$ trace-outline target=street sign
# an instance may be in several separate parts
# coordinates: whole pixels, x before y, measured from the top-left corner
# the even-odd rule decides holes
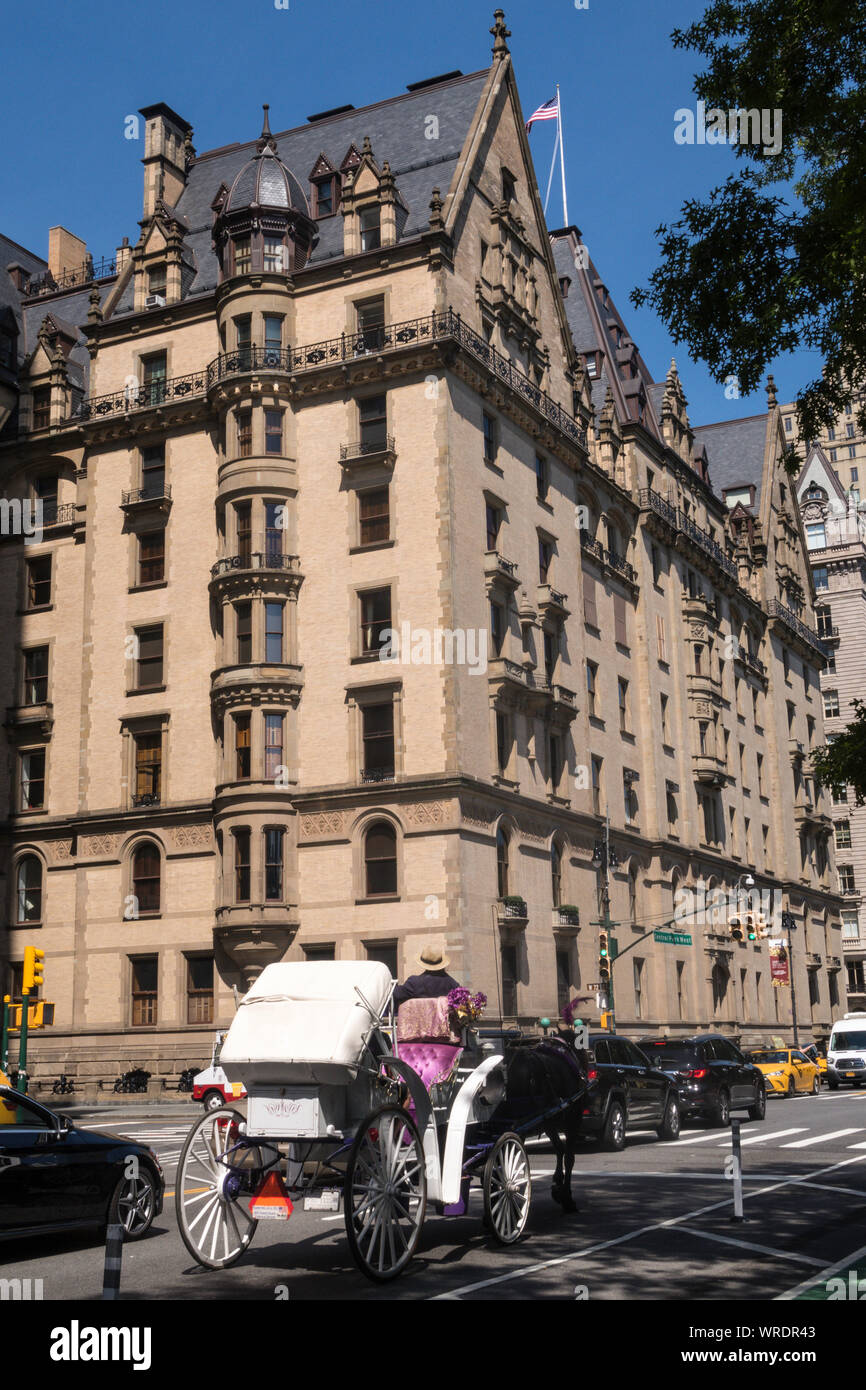
[[[589,990],[593,992],[597,992],[601,990],[603,986],[601,982],[593,982],[586,986]]]
[[[654,941],[662,943],[681,945],[692,945],[692,938],[690,934],[679,932],[668,932],[660,930],[653,933]]]

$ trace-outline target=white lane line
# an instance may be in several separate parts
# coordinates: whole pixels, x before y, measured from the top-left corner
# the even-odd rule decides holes
[[[795,1127],[779,1131],[757,1134],[753,1134],[741,1140],[742,1145],[770,1142],[789,1135],[807,1132],[805,1127]],[[723,1146],[730,1147],[733,1143],[733,1138],[727,1140]]]
[[[789,1301],[830,1278],[838,1271],[854,1264],[862,1256],[866,1255],[866,1245],[845,1256],[833,1264],[822,1269],[818,1275],[808,1278],[796,1287],[776,1296],[773,1301]]]
[[[846,1146],[846,1147],[853,1150],[862,1149],[866,1149],[866,1142],[860,1142]]]
[[[781,1147],[787,1147],[798,1148],[812,1146],[817,1144],[826,1143],[838,1138],[841,1138],[854,1133],[862,1132],[862,1127],[857,1127],[853,1128],[847,1128],[832,1132],[823,1134],[806,1139],[787,1143]]]
[[[681,1139],[677,1141],[678,1147],[699,1143],[715,1141],[717,1144],[723,1137],[722,1131],[718,1130],[707,1134],[703,1134],[689,1139]],[[745,1132],[744,1128],[741,1133]]]
[[[520,1278],[565,1264],[634,1239],[642,1235],[664,1229],[670,1229],[707,1213],[731,1206],[731,1197],[674,1218],[637,1228],[618,1237],[560,1256],[473,1283],[464,1285],[448,1293],[432,1296],[429,1301],[452,1300],[486,1287]],[[760,1195],[763,1198],[774,1190],[779,1190],[790,1185],[801,1185],[808,1178],[792,1178],[778,1181],[762,1187],[761,1190],[744,1194],[744,1201]],[[856,1163],[866,1162],[865,1156],[840,1161],[812,1173],[808,1177],[815,1178]]]
[[[679,1229],[696,1237],[754,1252],[772,1256],[777,1258],[820,1268],[824,1262],[819,1259],[733,1238],[714,1232],[704,1231],[688,1226],[680,1226]]]

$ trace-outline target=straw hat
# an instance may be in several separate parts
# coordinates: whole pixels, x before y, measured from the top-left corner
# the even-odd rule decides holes
[[[450,963],[450,959],[440,947],[431,942],[427,942],[421,949],[418,959],[422,969],[430,971],[446,970]]]

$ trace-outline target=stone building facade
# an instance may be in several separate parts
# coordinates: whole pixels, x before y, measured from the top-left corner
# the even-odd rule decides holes
[[[0,601],[8,640],[0,669],[8,765],[1,793],[4,921],[0,957],[14,992],[26,943],[42,945],[55,1020],[35,1044],[39,1070],[107,1076],[133,1061],[168,1074],[207,1055],[211,1030],[231,1020],[235,996],[273,959],[380,957],[403,977],[431,935],[446,945],[453,975],[490,996],[488,1015],[530,1023],[577,994],[598,1019],[598,918],[608,908],[622,957],[614,967],[618,1026],[772,1036],[789,1029],[790,992],[772,986],[768,939],[737,940],[728,921],[694,911],[701,896],[753,877],[772,909],[794,913],[805,949],[795,961],[800,1025],[822,1037],[839,1005],[840,920],[827,810],[802,770],[801,747],[823,734],[811,581],[802,529],[780,458],[785,433],[771,392],[767,415],[729,427],[692,428],[676,366],[654,383],[574,227],[549,233],[544,223],[503,18],[497,11],[491,67],[431,80],[376,106],[320,113],[298,128],[247,143],[196,155],[188,122],[164,104],[145,108],[144,207],[140,238],[97,267],[71,234],[55,228],[46,263],[4,240],[0,311],[11,344],[0,370],[0,485],[10,517],[42,516],[35,535],[8,534],[0,546]],[[750,505],[725,506],[715,466],[735,455],[752,481]],[[674,922],[692,945],[656,942],[648,932]]]

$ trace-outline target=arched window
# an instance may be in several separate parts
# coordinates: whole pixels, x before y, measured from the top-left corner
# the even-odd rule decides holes
[[[366,887],[366,896],[373,897],[397,894],[397,838],[395,828],[389,822],[381,821],[375,823],[367,830],[364,841],[364,856]]]
[[[508,885],[509,875],[509,840],[506,832],[501,826],[497,831],[496,843],[498,896],[502,899],[508,896],[509,889]]]
[[[554,907],[560,907],[562,899],[561,887],[562,865],[562,855],[560,846],[554,841],[551,847],[551,873],[552,901]]]
[[[161,861],[158,846],[148,841],[139,844],[133,852],[131,868],[132,891],[137,901],[137,912],[156,912],[160,911],[161,885]]]
[[[42,862],[36,855],[25,855],[18,863],[16,879],[17,902],[16,921],[21,924],[42,921]]]

